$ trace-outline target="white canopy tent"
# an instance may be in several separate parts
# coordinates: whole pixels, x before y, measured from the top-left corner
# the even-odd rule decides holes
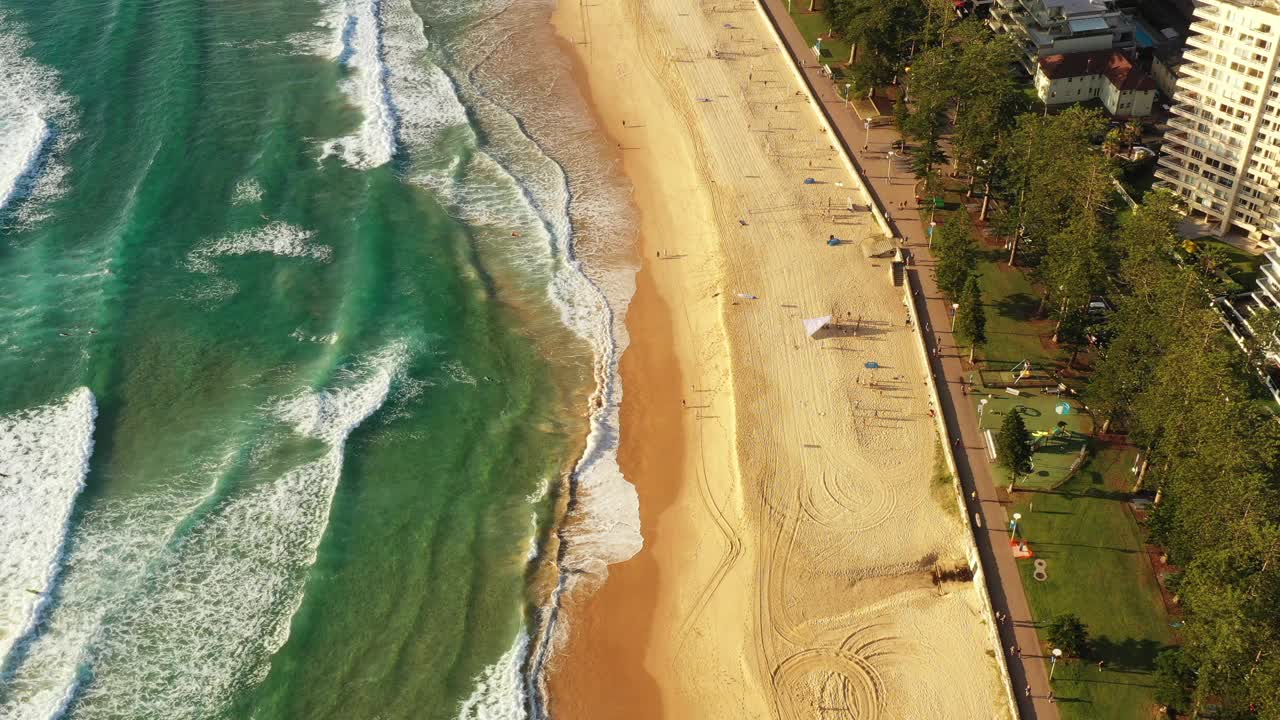
[[[802,320],[808,337],[813,337],[816,333],[828,325],[832,319],[832,315],[819,317]]]

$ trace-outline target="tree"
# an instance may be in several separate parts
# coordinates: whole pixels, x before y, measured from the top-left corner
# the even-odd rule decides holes
[[[1083,655],[1087,647],[1088,639],[1088,630],[1079,617],[1073,614],[1067,613],[1055,616],[1047,626],[1047,637],[1051,645],[1056,649],[1060,649],[1068,656],[1079,657]]]
[[[1028,114],[1020,116],[1007,142],[1002,145],[997,160],[1008,172],[1006,192],[1013,198],[1005,225],[1013,230],[1009,264],[1015,264],[1020,247],[1025,239],[1035,243],[1026,259],[1034,265],[1044,253],[1044,241],[1063,230],[1073,218],[1084,212],[1096,213],[1110,201],[1110,177],[1104,161],[1094,149],[1094,142],[1102,137],[1106,124],[1100,112],[1074,107],[1058,114],[1047,116]]]
[[[960,294],[959,306],[955,320],[955,332],[961,339],[970,344],[970,362],[974,361],[976,348],[986,342],[985,326],[986,322],[985,312],[981,302],[981,293],[976,274],[970,274],[967,279]]]
[[[1252,332],[1248,339],[1246,346],[1251,358],[1255,364],[1259,365],[1265,362],[1268,355],[1280,352],[1280,309],[1270,308],[1256,311],[1247,319]]]
[[[1086,309],[1077,308],[1059,317],[1058,327],[1055,336],[1055,342],[1070,349],[1071,354],[1068,360],[1068,368],[1073,367],[1080,351],[1088,342],[1089,329],[1092,318]]]
[[[1130,148],[1140,142],[1142,137],[1142,122],[1136,119],[1129,119],[1122,127],[1119,132],[1120,139],[1126,147]]]
[[[1021,476],[1028,474],[1031,470],[1032,451],[1030,434],[1026,427],[1021,414],[1016,408],[1006,414],[1002,422],[997,442],[998,463],[1010,471],[1012,478],[1010,485],[1012,488]]]
[[[1194,667],[1180,648],[1170,648],[1157,655],[1155,662],[1155,698],[1158,703],[1177,710],[1183,710],[1188,707],[1191,699],[1191,691],[1195,682]]]
[[[950,302],[954,303],[958,301],[969,277],[975,272],[978,256],[978,248],[971,234],[971,225],[967,211],[954,214],[945,222],[934,230],[932,241],[933,253],[935,258],[934,277],[939,287]]]
[[[944,160],[945,156],[940,147],[938,136],[930,136],[923,139],[909,151],[913,173],[917,179],[926,179],[934,176],[933,167]]]
[[[1119,154],[1122,145],[1121,134],[1117,129],[1108,130],[1102,145],[1103,155],[1108,158],[1113,158]]]
[[[1103,290],[1111,266],[1108,234],[1097,212],[1082,211],[1063,230],[1050,237],[1040,266],[1036,274],[1047,290],[1046,299],[1052,301],[1052,315],[1059,321],[1055,331],[1055,341],[1060,331],[1063,320],[1085,309],[1094,293]]]
[[[920,33],[926,19],[926,8],[920,0],[834,0],[824,9],[833,27],[858,48],[857,56],[851,70],[851,81],[859,92],[872,93],[876,87],[889,83],[899,69],[905,52]]]

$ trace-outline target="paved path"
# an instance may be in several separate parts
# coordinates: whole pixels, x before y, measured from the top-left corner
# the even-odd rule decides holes
[[[930,357],[931,372],[937,373],[941,405],[971,518],[980,517],[980,525],[973,528],[990,595],[995,609],[1010,616],[999,629],[1022,719],[1026,720],[1058,720],[1058,707],[1049,699],[1048,663],[1042,652],[1016,564],[1009,548],[1009,519],[1005,501],[997,493],[976,415],[961,387],[965,374],[958,345],[950,330],[949,309],[929,271],[933,264],[924,226],[915,205],[915,179],[906,160],[887,156],[892,142],[901,138],[887,118],[868,132],[853,110],[846,106],[833,82],[822,75],[814,55],[786,11],[785,0],[760,0],[787,44],[792,59],[799,59],[807,83],[820,102],[840,141],[869,184],[877,202],[916,259],[908,279],[925,297],[921,320],[929,347],[941,346],[941,357]],[[1020,647],[1021,657],[1009,657],[1010,646]]]

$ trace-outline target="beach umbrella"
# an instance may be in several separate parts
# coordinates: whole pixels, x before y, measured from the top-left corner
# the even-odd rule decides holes
[[[828,325],[832,319],[832,315],[814,318],[804,319],[802,321],[808,336],[812,337],[820,330]]]

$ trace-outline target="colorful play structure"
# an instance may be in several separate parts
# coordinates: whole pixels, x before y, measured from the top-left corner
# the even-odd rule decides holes
[[[1053,439],[1066,439],[1070,437],[1070,432],[1067,430],[1065,422],[1059,422],[1054,427],[1049,430],[1032,432],[1032,446],[1033,450],[1038,450]]]

